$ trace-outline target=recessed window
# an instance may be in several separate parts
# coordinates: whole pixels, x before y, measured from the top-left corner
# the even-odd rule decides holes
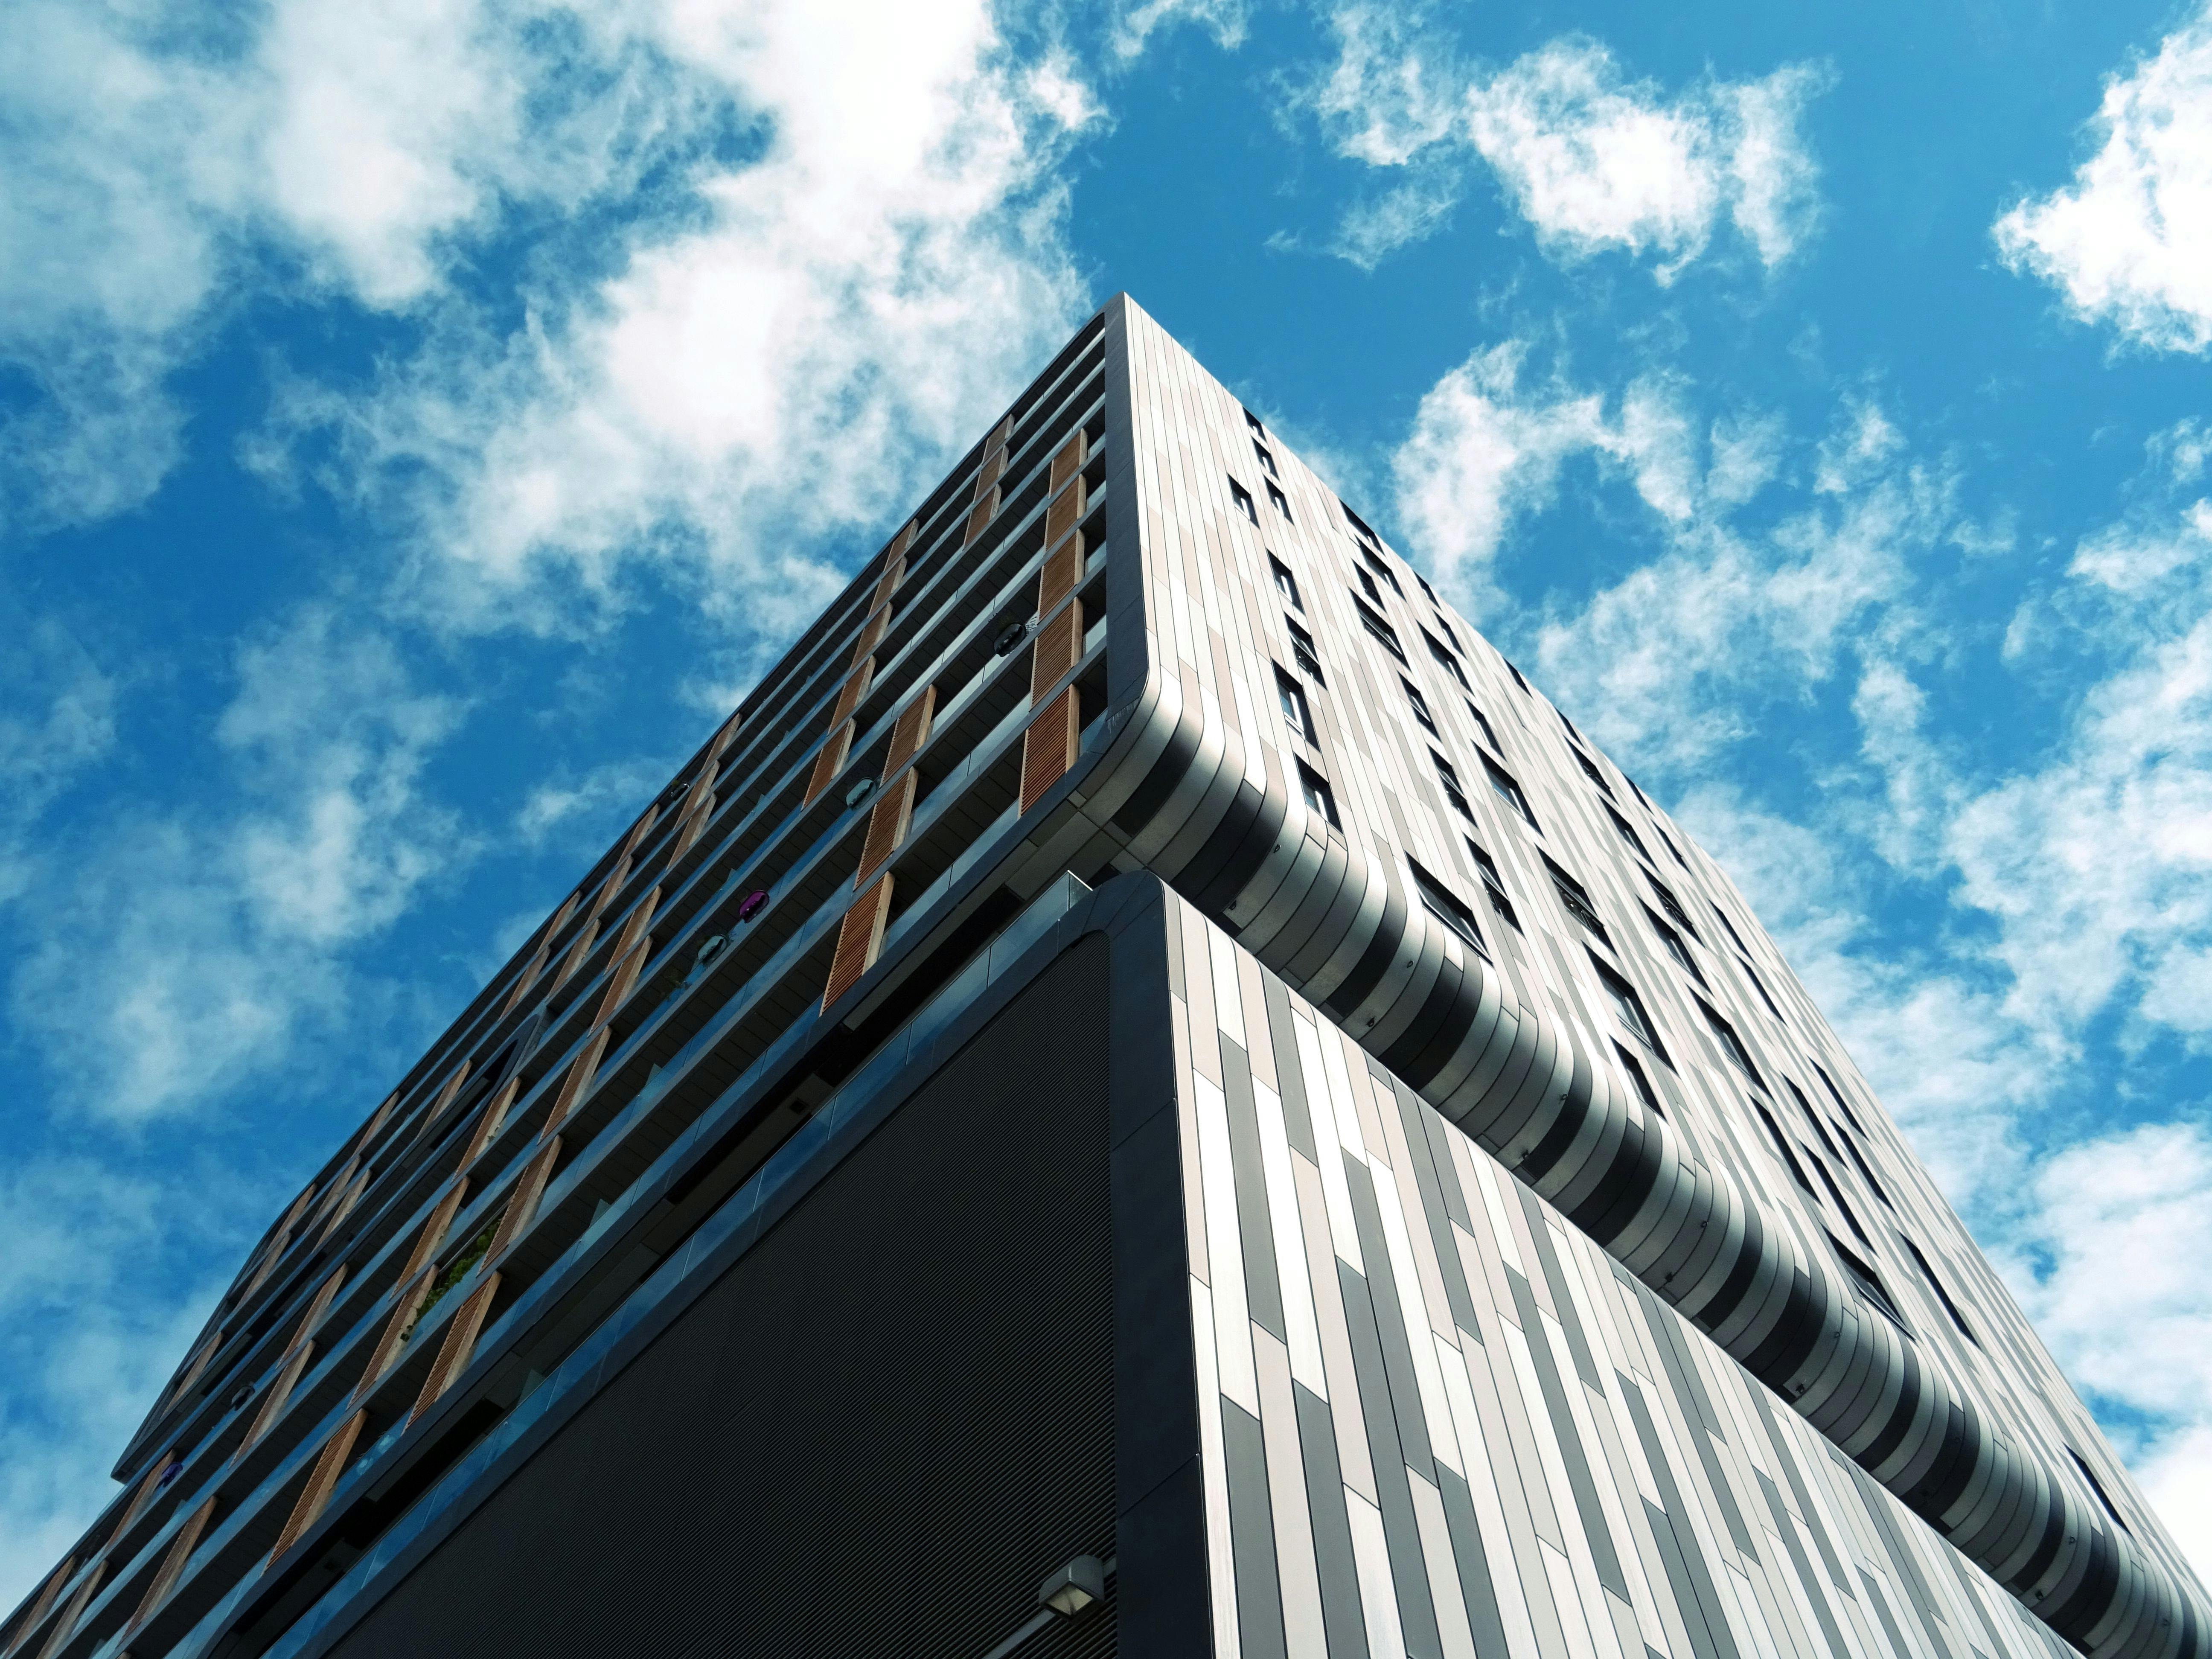
[[[1911,1256],[1925,1282],[1958,1330],[1978,1346],[1978,1340],[1958,1306],[1922,1251],[1911,1239],[1900,1234],[1898,1240]],[[2100,1487],[2098,1496],[2104,1497]]]
[[[1663,829],[1655,823],[1654,827],[1677,866],[1686,871],[1688,866],[1680,852]]]
[[[1360,516],[1340,500],[1340,507],[1346,521],[1358,537],[1370,545],[1379,545],[1379,538]]]
[[[1280,489],[1272,482],[1268,482],[1266,486],[1267,495],[1274,509],[1287,520],[1294,521],[1287,499]]]
[[[1591,952],[1589,956],[1601,985],[1623,1025],[1663,1062],[1672,1066],[1638,993],[1627,981]]]
[[[1389,585],[1395,593],[1402,599],[1403,592],[1395,574],[1388,563],[1376,553],[1370,549],[1363,547],[1361,550],[1363,557],[1367,566]]]
[[[2132,1533],[2113,1504],[2102,1484],[2085,1460],[2069,1445],[2068,1449],[2069,1456],[2108,1515],[2125,1531]]]
[[[1666,1115],[1656,1092],[1639,1061],[1627,1048],[1616,1041],[1613,1044],[1618,1060],[1643,1104],[1656,1115],[1664,1118]]]
[[[1469,853],[1479,871],[1487,899],[1494,913],[1516,932],[1522,930],[1504,888],[1498,868],[1490,854],[1470,837],[1463,837]]]
[[[1270,553],[1268,562],[1276,590],[1292,607],[1303,612],[1304,607],[1293,573],[1278,558]]]
[[[1432,606],[1438,606],[1440,603],[1433,589],[1425,578],[1416,572],[1416,580],[1425,597]]]
[[[1364,568],[1354,566],[1354,573],[1360,581],[1364,592],[1373,605],[1379,606],[1383,603],[1380,590],[1370,574]]]
[[[1477,950],[1486,955],[1473,910],[1417,862],[1408,859],[1416,889],[1424,906],[1449,929]]]
[[[1797,1185],[1817,1200],[1818,1195],[1792,1147],[1771,1115],[1764,1105],[1754,1102],[1754,1109],[1782,1160]]]
[[[1736,1065],[1753,1083],[1763,1091],[1765,1085],[1753,1060],[1748,1049],[1731,1024],[1702,999],[1694,999],[1715,1037],[1730,1060]]]
[[[1420,632],[1432,658],[1449,672],[1463,690],[1471,689],[1463,670],[1455,656],[1446,650],[1443,646],[1424,629]]]
[[[1367,633],[1402,665],[1407,663],[1402,647],[1394,629],[1378,612],[1353,595],[1352,599],[1361,623]]]
[[[1647,872],[1647,878],[1665,914],[1692,939],[1702,939],[1674,893]]]
[[[1265,471],[1271,476],[1278,476],[1276,465],[1270,451],[1263,445],[1255,441],[1254,445],[1255,455]]]
[[[1726,913],[1717,902],[1711,908],[1739,952],[1745,955],[1748,954],[1747,947]]]
[[[1825,1163],[1815,1157],[1814,1167],[1832,1202],[1855,1236],[1863,1243],[1872,1249],[1872,1241],[1846,1199],[1839,1185]]]
[[[1855,1143],[1847,1139],[1843,1142],[1845,1152],[1877,1200],[1886,1207],[1894,1210],[1893,1204]]]
[[[1296,680],[1279,667],[1276,667],[1275,677],[1280,706],[1291,732],[1310,743],[1317,742],[1316,732],[1304,690]]]
[[[1760,980],[1747,961],[1739,958],[1740,966],[1767,1009],[1778,1023],[1786,1024],[1781,1012]]]
[[[1698,965],[1680,935],[1646,907],[1644,912],[1654,933],[1657,934],[1667,951],[1702,988],[1707,983]]]
[[[1900,1329],[1911,1332],[1893,1297],[1872,1266],[1830,1234],[1829,1239],[1832,1250],[1865,1300]]]
[[[1449,802],[1457,812],[1470,822],[1474,822],[1474,816],[1455,769],[1442,756],[1431,750],[1431,757],[1442,789]]]
[[[1508,659],[1502,659],[1516,685],[1525,694],[1529,693],[1531,690],[1518,669]]]
[[[1256,526],[1258,520],[1252,495],[1233,478],[1228,482],[1232,501],[1237,510],[1251,522]]]
[[[1864,1135],[1866,1131],[1848,1103],[1841,1094],[1829,1075],[1815,1062],[1813,1068],[1848,1123],[1861,1135]]]
[[[1297,765],[1303,798],[1310,809],[1322,818],[1334,829],[1340,829],[1340,822],[1330,786],[1314,769],[1301,761]]]
[[[1266,430],[1261,421],[1249,408],[1244,408],[1243,412],[1249,427],[1255,437],[1262,438],[1266,437]]]
[[[1554,710],[1572,740],[1578,745],[1583,745],[1585,741],[1570,717],[1566,715],[1563,710]]]
[[[1532,829],[1539,828],[1525,797],[1516,780],[1484,754],[1480,757],[1493,791],[1510,804]]]
[[[1590,759],[1577,750],[1575,754],[1583,773],[1600,791],[1610,799],[1613,793],[1611,786],[1600,769]]]
[[[1498,741],[1494,730],[1484,713],[1470,701],[1467,703],[1468,709],[1484,740],[1491,749],[1502,753],[1502,747]]]
[[[1422,693],[1409,681],[1401,678],[1401,684],[1407,698],[1417,722],[1433,736],[1441,736],[1434,721]]]
[[[1439,614],[1434,617],[1437,626],[1455,652],[1464,650],[1449,623]],[[1435,602],[1433,592],[1429,594],[1432,605]],[[1427,585],[1423,582],[1424,592],[1427,592]]]
[[[1832,1157],[1842,1157],[1837,1143],[1827,1127],[1792,1079],[1785,1076],[1782,1078],[1786,1088],[1816,1137]]]
[[[1649,854],[1634,828],[1608,803],[1605,808],[1607,816],[1617,834],[1640,857],[1649,862]]]
[[[1285,623],[1291,640],[1294,660],[1300,670],[1316,683],[1326,684],[1312,636],[1297,623],[1286,617]]]
[[[1609,946],[1611,940],[1584,888],[1579,881],[1547,857],[1544,861],[1563,906],[1577,922]]]

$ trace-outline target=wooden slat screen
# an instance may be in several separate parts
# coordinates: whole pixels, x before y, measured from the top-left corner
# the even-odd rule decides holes
[[[1009,413],[994,431],[986,446],[987,451],[1003,449],[1010,440],[1014,428],[1014,416]]]
[[[886,781],[909,761],[929,739],[936,698],[935,686],[928,686],[900,714],[893,726],[882,775]]]
[[[854,732],[854,723],[848,720],[826,739],[818,753],[802,804],[810,805],[827,789],[842,769],[849,751]]]
[[[895,554],[888,561],[876,586],[871,607],[880,607],[887,603],[902,579],[906,568],[903,555]]]
[[[659,814],[659,804],[657,800],[649,805],[633,827],[625,842],[625,852],[633,852],[650,831],[658,820]]]
[[[1087,511],[1087,489],[1079,473],[1068,487],[1054,498],[1048,510],[1045,533],[1045,544],[1049,548],[1078,526]]]
[[[629,914],[610,955],[618,957],[630,951],[653,919],[661,896],[661,888],[657,884],[645,894]]]
[[[831,724],[835,725],[852,717],[872,686],[877,662],[872,654],[861,661],[853,671],[842,689],[830,716]]]
[[[574,974],[591,951],[599,930],[599,920],[595,915],[586,921],[563,956],[547,993],[549,996],[556,993]]]
[[[355,1411],[328,1438],[267,1559],[271,1565],[318,1520],[345,1466],[367,1419],[366,1411]]]
[[[321,1224],[331,1208],[343,1196],[361,1160],[361,1154],[357,1150],[348,1159],[328,1185],[324,1196],[305,1224],[311,1229]]]
[[[485,1255],[486,1263],[495,1263],[533,1220],[537,1206],[562,1148],[562,1139],[556,1135],[545,1142],[522,1170]]]
[[[319,1248],[326,1245],[356,1206],[371,1181],[374,1171],[365,1168],[356,1175],[344,1198],[336,1207],[317,1241]]]
[[[40,1651],[39,1659],[52,1659],[61,1651],[75,1631],[77,1621],[106,1576],[110,1563],[103,1559],[94,1564],[66,1607],[57,1620],[55,1626]]]
[[[1024,814],[1067,772],[1076,758],[1079,736],[1077,688],[1071,684],[1030,724],[1024,732],[1019,805]]]
[[[1079,428],[1066,441],[1053,458],[1048,476],[1048,494],[1055,494],[1086,465],[1089,456],[1087,434]]]
[[[439,1249],[469,1189],[470,1182],[464,1177],[456,1180],[427,1219],[398,1277],[403,1281],[416,1273]]]
[[[891,607],[887,605],[880,605],[872,610],[864,623],[856,640],[854,650],[850,659],[851,665],[855,668],[874,651],[888,628],[891,615]]]
[[[198,1505],[179,1527],[125,1631],[125,1637],[136,1630],[161,1607],[177,1581],[216,1510],[216,1499],[212,1494]]]
[[[0,1650],[0,1654],[12,1654],[27,1634],[40,1624],[61,1589],[70,1581],[78,1559],[73,1554],[65,1559],[45,1583],[21,1624]]]
[[[902,841],[909,823],[918,782],[918,775],[910,769],[881,791],[873,805],[854,885],[862,885],[896,851]]]
[[[342,1263],[323,1281],[295,1332],[295,1340],[312,1334],[325,1315],[331,1302],[347,1278],[347,1269]]]
[[[975,503],[968,518],[963,537],[963,547],[970,544],[980,536],[995,515],[1000,504],[1000,492],[994,485],[984,497]]]
[[[587,1091],[608,1046],[611,1034],[606,1026],[600,1024],[576,1057],[561,1086],[551,1111],[540,1131],[541,1139],[554,1133]]]
[[[529,992],[542,970],[547,957],[550,945],[550,936],[541,939],[532,957],[518,976],[501,1011],[501,1018],[512,1012]]]
[[[507,1115],[520,1088],[520,1075],[508,1079],[483,1111],[456,1167],[464,1172],[468,1170],[502,1127]]]
[[[697,805],[680,827],[672,842],[664,867],[673,867],[696,842],[711,821],[717,802],[717,796],[710,791]]]
[[[1002,447],[986,455],[979,470],[974,499],[981,501],[988,489],[1002,477],[1007,467],[1007,455]]]
[[[1077,586],[1081,578],[1085,560],[1085,540],[1079,534],[1065,541],[1047,560],[1040,573],[1037,611],[1040,616],[1048,616],[1065,597]]]
[[[653,938],[647,935],[620,958],[610,975],[605,994],[593,1017],[593,1026],[605,1026],[634,990],[639,975],[650,956]]]
[[[627,853],[620,858],[592,902],[590,914],[594,919],[605,909],[618,894],[628,878],[632,866],[631,857]]]
[[[856,899],[843,918],[822,1005],[824,1012],[851,988],[873,963],[880,949],[892,894],[892,877],[886,873]]]
[[[446,1391],[465,1368],[501,1279],[498,1273],[491,1271],[449,1322],[439,1350],[410,1413],[410,1423],[420,1418]]]
[[[316,1350],[312,1340],[301,1340],[288,1350],[282,1367],[265,1394],[261,1406],[231,1460],[234,1463],[248,1453],[282,1414],[291,1391]]]
[[[441,1119],[468,1077],[473,1062],[465,1060],[448,1078],[429,1110],[424,1114],[414,1138],[418,1141]]]
[[[420,1273],[401,1282],[390,1315],[351,1398],[356,1403],[365,1398],[389,1370],[411,1328],[416,1310],[435,1275],[434,1267],[425,1267]]]
[[[1053,616],[1036,634],[1032,664],[1031,702],[1041,701],[1079,660],[1083,635],[1081,600],[1073,599]]]

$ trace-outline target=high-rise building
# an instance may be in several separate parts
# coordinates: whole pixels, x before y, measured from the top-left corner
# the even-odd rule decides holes
[[[0,1649],[42,1659],[659,1654],[1060,1659],[1111,1653],[1384,1659],[1925,1659],[2208,1654],[2208,1602],[2174,1546],[1723,872],[1286,448],[1129,301],[1095,316],[275,1220],[115,1468],[121,1495],[0,1631]]]

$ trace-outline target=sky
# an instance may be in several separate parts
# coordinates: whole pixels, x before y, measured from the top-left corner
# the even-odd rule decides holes
[[[1729,868],[2199,1566],[2212,1568],[2212,3],[1531,4],[1515,9],[1127,0],[1106,7],[820,0],[278,0],[217,9],[156,0],[0,0],[11,49],[0,56],[0,1605],[11,1605],[111,1496],[110,1464],[265,1222],[1084,316],[1127,289],[1406,554]]]

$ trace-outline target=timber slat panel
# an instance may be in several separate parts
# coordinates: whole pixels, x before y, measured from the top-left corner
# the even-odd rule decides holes
[[[1075,760],[1079,734],[1077,688],[1070,684],[1030,724],[1024,732],[1019,805],[1024,814],[1066,774]]]
[[[893,878],[886,873],[856,899],[843,919],[821,1006],[826,1012],[861,978],[872,964],[880,948],[890,903]]]

